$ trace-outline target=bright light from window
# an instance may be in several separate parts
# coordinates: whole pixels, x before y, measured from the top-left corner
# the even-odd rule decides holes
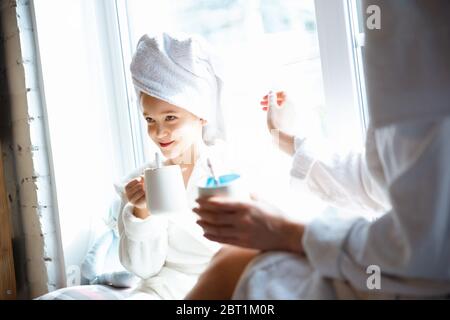
[[[117,180],[118,169],[113,154],[113,144],[109,116],[110,108],[108,92],[106,88],[108,82],[105,76],[105,59],[101,56],[100,37],[96,30],[95,3],[90,0],[69,0],[62,2],[40,0],[35,2],[35,6],[47,110],[57,193],[62,240],[66,266],[79,266],[95,236],[95,231],[102,230],[102,218],[106,216],[114,193],[113,182]]]

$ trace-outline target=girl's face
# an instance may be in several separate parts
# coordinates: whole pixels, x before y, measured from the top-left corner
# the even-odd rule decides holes
[[[160,149],[164,156],[168,159],[173,159],[181,157],[186,157],[186,161],[190,161],[191,149],[202,142],[202,129],[206,121],[197,117],[184,109],[178,107],[157,98],[141,93],[141,102],[144,117],[147,123],[147,131],[149,136]]]

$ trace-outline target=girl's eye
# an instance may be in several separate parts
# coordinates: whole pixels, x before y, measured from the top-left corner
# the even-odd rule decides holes
[[[176,116],[168,115],[170,116],[166,116],[166,121],[172,121],[177,119],[177,117]]]
[[[154,123],[155,121],[155,120],[149,117],[147,117],[144,119],[148,122],[146,123]]]

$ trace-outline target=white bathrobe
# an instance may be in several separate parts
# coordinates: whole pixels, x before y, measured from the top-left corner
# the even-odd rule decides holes
[[[370,119],[373,126],[368,130],[365,154],[352,153],[327,159],[316,158],[307,140],[297,139],[292,172],[294,179],[300,178],[314,192],[330,203],[342,208],[340,215],[329,215],[315,219],[307,225],[302,241],[306,256],[302,257],[293,254],[269,253],[261,256],[248,267],[235,292],[234,298],[278,298],[297,299],[366,298],[450,298],[450,145],[449,141],[450,133],[450,34],[449,23],[450,3],[446,0],[429,1],[413,0],[363,0],[361,8],[376,4],[381,10],[381,29],[365,30],[366,37],[364,66]],[[363,211],[371,209],[383,213],[377,220],[350,217],[345,208]],[[377,281],[377,271],[381,272],[381,282]]]
[[[216,147],[206,147],[195,165],[187,186],[187,196],[190,207],[184,212],[172,215],[152,215],[144,219],[136,218],[132,213],[132,205],[127,202],[122,188],[121,194],[124,206],[118,221],[118,225],[120,236],[120,259],[125,268],[142,279],[140,284],[135,293],[128,299],[183,299],[195,284],[199,275],[205,268],[213,256],[221,246],[204,238],[202,229],[196,224],[197,216],[191,209],[196,205],[195,200],[197,196],[197,184],[200,180],[208,175],[208,169],[206,161],[207,156],[211,158],[219,174],[230,170],[230,166],[225,165],[225,160]],[[124,183],[142,174],[145,167],[153,167],[152,163],[137,170],[124,179]]]
[[[350,298],[450,298],[450,142],[450,116],[442,119],[411,121],[376,129],[369,128],[366,143],[366,154],[351,153],[322,160],[316,158],[307,140],[296,139],[296,150],[291,173],[294,179],[301,179],[311,190],[330,203],[341,208],[341,214],[325,214],[308,224],[302,240],[306,257],[285,253],[266,253],[254,260],[247,268],[234,294],[234,299],[319,299]],[[372,221],[345,213],[345,207],[352,209],[384,211],[383,215]],[[371,276],[375,272],[366,269],[372,265],[379,267],[381,274],[380,289],[374,288]]]

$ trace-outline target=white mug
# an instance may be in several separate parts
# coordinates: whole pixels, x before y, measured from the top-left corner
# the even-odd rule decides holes
[[[187,209],[187,197],[181,170],[180,165],[171,165],[153,169],[147,169],[144,171],[145,183],[145,188],[147,207],[151,214],[172,213],[176,213]]]
[[[232,198],[238,200],[249,200],[250,196],[245,182],[242,177],[238,174],[229,174],[218,177],[218,181],[219,180],[217,184],[212,183],[211,177],[203,179],[197,186],[198,190],[199,197],[220,196]]]

